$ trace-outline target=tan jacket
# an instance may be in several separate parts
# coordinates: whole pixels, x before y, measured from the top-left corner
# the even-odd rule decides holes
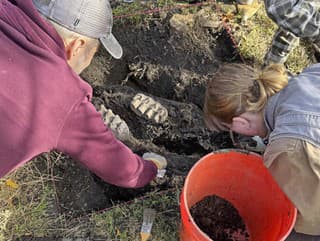
[[[298,209],[298,214],[295,229],[298,232],[313,235],[320,235],[320,148],[308,142],[302,140],[290,138],[280,138],[270,142],[268,145],[264,154],[264,162],[277,182],[285,193]]]

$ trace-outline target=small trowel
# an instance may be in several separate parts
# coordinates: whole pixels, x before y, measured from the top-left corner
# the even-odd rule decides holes
[[[143,216],[143,221],[140,234],[141,236],[141,241],[145,241],[149,240],[149,239],[151,235],[151,231],[153,223],[155,218],[156,212],[154,209],[146,208],[148,209],[144,209]]]

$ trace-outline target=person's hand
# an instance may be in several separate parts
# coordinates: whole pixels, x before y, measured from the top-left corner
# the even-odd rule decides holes
[[[162,156],[155,153],[149,152],[143,154],[142,158],[146,160],[151,161],[156,165],[159,170],[161,169],[165,169],[167,165],[167,161],[165,157]]]

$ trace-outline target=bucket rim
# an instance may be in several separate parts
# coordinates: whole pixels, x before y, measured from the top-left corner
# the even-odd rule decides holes
[[[212,240],[206,233],[201,230],[195,222],[191,214],[186,202],[187,198],[187,190],[186,186],[187,182],[189,179],[189,173],[199,165],[201,161],[209,156],[216,154],[223,154],[227,153],[236,152],[249,155],[254,155],[258,157],[263,158],[260,154],[250,151],[242,149],[230,148],[226,148],[224,149],[220,149],[209,153],[199,159],[193,166],[189,171],[187,176],[184,182],[184,184],[181,195],[181,203],[184,202],[186,208],[184,210],[187,215],[189,220],[193,223],[193,227],[199,232],[204,235],[204,237],[208,238],[208,241]],[[286,233],[281,237],[280,237],[279,241],[285,241],[285,239],[289,236],[293,229],[296,221],[297,215],[297,209],[292,202],[293,206],[293,215],[292,219],[293,221],[289,228],[287,233]]]

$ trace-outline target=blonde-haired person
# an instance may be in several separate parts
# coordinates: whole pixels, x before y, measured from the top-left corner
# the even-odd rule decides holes
[[[231,130],[240,134],[251,136],[259,136],[269,141],[264,154],[264,163],[269,169],[275,179],[297,208],[299,212],[295,228],[296,232],[312,235],[320,235],[320,64],[313,65],[307,68],[300,74],[288,80],[286,69],[280,64],[271,65],[260,71],[243,64],[223,64],[207,85],[204,108],[206,125],[214,131]]]

